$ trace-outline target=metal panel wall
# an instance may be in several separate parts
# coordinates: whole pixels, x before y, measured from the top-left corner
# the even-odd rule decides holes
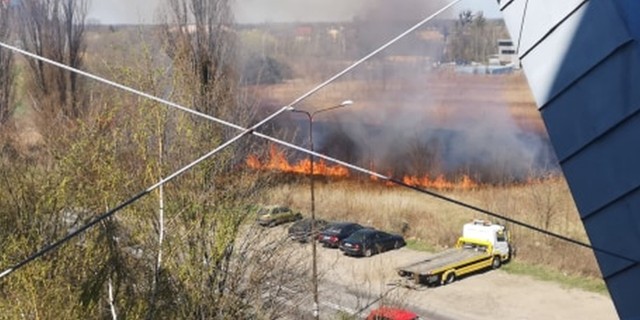
[[[619,315],[623,319],[640,319],[640,186],[640,43],[640,0],[591,0],[587,1],[529,0],[498,0],[514,42],[521,42],[519,53],[527,79],[533,92],[592,245],[600,250],[595,251],[597,259]]]

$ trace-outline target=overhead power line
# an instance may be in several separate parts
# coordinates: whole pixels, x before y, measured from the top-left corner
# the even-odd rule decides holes
[[[283,145],[293,146],[292,144],[255,132],[261,126],[286,111],[293,110],[293,106],[302,101],[342,76],[412,32],[419,28],[460,1],[455,0],[450,3],[397,36],[346,68],[293,101],[270,115],[250,128],[246,128],[232,123],[194,110],[118,83],[90,73],[83,71],[4,43],[0,41],[0,47],[15,51],[26,56],[67,70],[120,89],[149,99],[177,109],[242,131],[241,133],[211,151],[148,188],[97,217],[61,239],[48,245],[16,264],[0,273],[0,279],[5,277],[75,237],[146,195],[160,186],[172,180],[181,174],[242,138],[248,134],[253,134],[270,140]],[[301,149],[308,153],[307,149]]]
[[[585,243],[487,210],[445,196],[425,189],[410,185],[391,177],[306,149],[285,141],[260,133],[257,129],[282,113],[293,109],[293,106],[302,101],[391,45],[431,20],[462,0],[455,0],[433,14],[418,23],[345,69],[301,96],[288,105],[283,107],[251,127],[247,128],[194,110],[169,101],[126,86],[87,72],[73,68],[7,44],[0,42],[0,46],[27,56],[56,66],[123,90],[180,110],[215,122],[242,131],[242,132],[221,145],[143,191],[106,212],[59,240],[52,243],[0,273],[0,280],[68,241],[148,194],[160,186],[168,182],[237,141],[248,134],[256,136],[304,153],[315,156],[351,169],[419,192],[465,208],[507,221],[512,223],[576,245],[584,247],[628,261],[638,263],[638,261],[620,254]]]
[[[271,115],[260,122],[242,132],[196,160],[185,166],[143,191],[106,212],[57,241],[46,246],[34,254],[0,273],[1,279],[32,261],[40,257],[80,234],[100,222],[108,218],[129,205],[135,202],[139,199],[148,194],[160,186],[172,180],[183,173],[232,144],[246,135],[251,133],[252,131],[266,123],[283,112],[288,111],[290,107],[286,106]]]

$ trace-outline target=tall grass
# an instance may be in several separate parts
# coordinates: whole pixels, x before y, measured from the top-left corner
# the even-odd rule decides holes
[[[422,243],[426,246],[439,250],[452,246],[461,233],[463,224],[474,219],[483,219],[505,223],[480,213],[407,189],[370,182],[343,181],[325,182],[316,183],[315,193],[317,217],[331,220],[352,221],[380,229],[402,234],[413,243]],[[519,185],[501,186],[485,186],[470,190],[460,190],[438,191],[444,195],[531,225],[584,242],[588,240],[564,178],[552,177]],[[513,244],[517,249],[517,262],[545,266],[572,275],[601,278],[593,252],[589,249],[565,242],[520,226],[508,224]],[[310,194],[309,185],[303,182],[281,185],[272,189],[268,195],[269,201],[287,204],[303,212],[310,212]]]

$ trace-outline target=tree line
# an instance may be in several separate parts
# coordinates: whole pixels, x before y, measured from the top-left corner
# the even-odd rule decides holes
[[[509,38],[503,21],[491,20],[485,18],[482,12],[473,13],[470,9],[460,12],[452,27],[445,28],[445,36],[448,42],[446,47],[445,56],[446,60],[462,63],[479,62],[484,63],[488,62],[489,56],[494,55],[498,53],[498,47],[497,43],[499,39]]]
[[[260,149],[260,141],[245,139],[191,170],[176,181],[157,190],[49,254],[0,280],[0,313],[8,318],[74,319],[79,318],[276,318],[305,294],[307,266],[287,247],[246,222],[252,219],[250,204],[262,201],[262,193],[273,183],[268,175],[239,170],[248,152]],[[0,47],[0,244],[0,270],[9,267],[47,244],[62,237],[229,139],[236,131],[132,95],[39,60],[24,57]],[[235,30],[229,0],[176,0],[167,2],[162,23],[150,33],[140,32],[131,41],[139,50],[125,48],[122,58],[89,50],[88,40],[92,30],[87,23],[88,0],[21,0],[18,4],[0,3],[0,41],[76,69],[93,72],[148,93],[243,126],[253,123],[260,115],[252,96],[241,86],[248,83],[246,71],[237,68],[239,34]],[[491,50],[485,33],[492,28],[480,15],[462,15],[448,37],[451,59],[479,61]],[[267,56],[259,56],[249,74],[260,76],[266,70],[288,73],[287,66]],[[346,42],[326,38],[334,44],[325,50],[337,59],[354,52],[346,49]],[[25,127],[32,127],[38,137],[35,143],[24,142]],[[125,37],[115,27],[97,37]],[[357,44],[358,55],[370,42],[363,37]],[[286,76],[277,74],[275,82]],[[291,50],[305,50],[293,45]]]
[[[92,318],[203,319],[277,318],[299,294],[282,290],[282,286],[305,288],[306,269],[281,241],[275,241],[246,221],[253,220],[251,204],[261,200],[261,191],[270,184],[268,176],[236,169],[257,142],[249,139],[230,147],[180,177],[176,182],[162,187],[51,252],[0,280],[0,315],[9,318],[82,319]],[[0,48],[0,244],[0,268],[7,268],[140,192],[230,138],[236,132],[91,80],[76,73]],[[177,0],[166,3],[164,21],[152,34],[139,34],[140,51],[128,50],[126,61],[105,60],[87,50],[87,0],[24,0],[15,5],[0,5],[0,41],[79,70],[104,72],[104,77],[197,110],[247,127],[256,115],[253,101],[239,88],[239,75],[233,64],[238,54],[229,0]],[[27,126],[33,126],[40,138],[26,147],[22,134]]]

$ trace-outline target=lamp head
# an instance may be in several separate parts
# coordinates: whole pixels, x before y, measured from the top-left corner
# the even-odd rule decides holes
[[[352,105],[354,102],[351,100],[346,100],[342,102],[339,106],[344,107]]]

